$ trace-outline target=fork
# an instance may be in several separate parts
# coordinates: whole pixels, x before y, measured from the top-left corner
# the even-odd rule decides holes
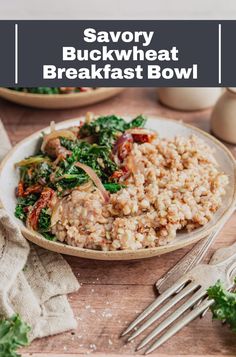
[[[207,289],[211,286],[215,284],[217,280],[223,281],[224,285],[227,290],[231,289],[234,285],[232,277],[236,266],[236,242],[228,247],[219,249],[215,252],[213,260],[211,264],[202,264],[197,266],[183,276],[171,287],[162,294],[137,317],[126,329],[121,336],[123,336],[134,330],[134,331],[128,339],[129,342],[134,339],[183,299],[189,298],[156,327],[138,346],[136,350],[139,350],[144,347],[159,334],[169,327],[146,351],[145,354],[149,354],[160,346],[189,323],[197,317],[201,315],[212,305],[214,301],[207,298]],[[150,318],[137,328],[140,323],[144,321],[148,317]],[[160,309],[151,315],[159,306]],[[160,305],[165,302],[162,308]],[[187,313],[190,308],[191,310]]]
[[[205,257],[211,246],[217,238],[219,233],[225,225],[228,220],[236,210],[236,205],[225,215],[221,222],[207,237],[196,243],[192,249],[176,264],[160,278],[158,280],[155,284],[155,286],[159,294],[160,294],[175,283],[183,274],[189,271],[197,265],[200,264],[204,257]]]

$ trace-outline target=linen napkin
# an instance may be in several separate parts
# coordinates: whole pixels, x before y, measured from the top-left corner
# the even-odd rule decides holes
[[[30,243],[24,238],[15,222],[7,213],[4,209],[0,209],[0,314],[9,317],[15,313],[19,313],[23,320],[31,326],[31,332],[30,339],[52,335],[76,328],[77,323],[72,310],[68,302],[66,294],[77,291],[80,286],[69,265],[60,254],[54,253]],[[0,161],[11,147],[9,139],[1,121],[0,122]]]

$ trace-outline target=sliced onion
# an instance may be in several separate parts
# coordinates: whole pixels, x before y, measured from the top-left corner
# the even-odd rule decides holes
[[[64,156],[61,154],[59,154],[57,158],[56,158],[54,162],[53,160],[53,166],[56,167],[60,161],[64,160]],[[64,149],[69,153],[71,151]]]
[[[60,220],[61,216],[61,208],[62,210],[61,200],[58,200],[56,204],[55,203],[54,207],[52,211],[51,220],[51,227],[52,227]]]
[[[14,165],[17,167],[26,166],[34,164],[38,164],[42,162],[51,162],[49,158],[47,158],[40,156],[32,156],[34,157],[30,157],[26,159],[22,160]]]
[[[126,130],[126,133],[135,134],[150,135],[156,135],[156,133],[155,132],[145,128],[134,127],[136,128],[133,128]]]
[[[75,134],[71,131],[69,130],[64,129],[60,130],[54,131],[49,134],[44,136],[43,141],[41,148],[42,152],[44,152],[46,147],[46,146],[50,140],[55,139],[61,137],[63,137],[70,140],[75,141],[77,139]]]
[[[124,143],[128,141],[131,142],[133,141],[132,136],[130,133],[126,132],[120,136],[115,143],[113,149],[113,154],[116,154],[119,150],[119,149]]]
[[[93,186],[92,182],[90,179],[89,181],[77,187],[77,190],[82,191],[86,191],[90,190]]]
[[[92,180],[98,189],[101,193],[106,203],[107,202],[108,202],[110,197],[109,194],[104,187],[99,177],[98,176],[91,167],[88,166],[79,162],[78,162],[74,164],[76,165],[75,166],[80,168],[86,172],[87,174]]]

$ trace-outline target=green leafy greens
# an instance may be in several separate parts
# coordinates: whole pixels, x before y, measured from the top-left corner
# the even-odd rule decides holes
[[[111,184],[110,177],[118,168],[112,157],[112,149],[113,145],[117,139],[117,135],[128,129],[135,127],[143,127],[147,121],[142,115],[138,116],[130,122],[126,122],[123,118],[113,115],[100,117],[88,124],[83,124],[79,131],[79,139],[72,141],[64,137],[60,137],[60,142],[61,146],[70,151],[71,155],[68,156],[58,164],[56,169],[51,160],[48,156],[41,153],[35,156],[22,161],[20,168],[20,177],[25,189],[34,185],[39,184],[44,186],[48,186],[55,190],[60,194],[66,190],[72,189],[87,182],[90,178],[82,169],[75,166],[76,161],[82,163],[92,168],[106,186],[108,191],[112,193],[116,192],[123,187],[117,184]],[[15,214],[19,218],[25,221],[26,218],[25,207],[34,204],[32,195],[28,198],[19,198]],[[95,142],[91,143],[80,139],[89,136],[93,136]],[[55,180],[50,180],[53,173]],[[42,231],[45,231],[43,227]]]
[[[117,192],[122,188],[126,187],[126,186],[121,184],[110,182],[112,183],[104,183],[104,185],[105,189],[111,193],[115,193]]]
[[[213,318],[222,321],[224,321],[229,325],[233,332],[236,332],[236,292],[229,292],[225,290],[223,285],[219,280],[216,284],[208,289],[208,294],[209,298],[214,300],[214,304],[211,306],[211,310],[213,314]],[[235,282],[236,284],[236,280],[235,278]]]
[[[73,165],[78,161],[91,167],[101,179],[106,189],[112,193],[119,191],[122,187],[122,185],[108,183],[109,178],[118,168],[116,164],[112,159],[112,147],[117,139],[117,133],[121,133],[133,127],[143,127],[147,120],[141,115],[137,117],[130,122],[127,122],[123,119],[114,115],[101,117],[88,124],[85,123],[80,129],[79,133],[80,137],[94,136],[96,143],[91,144],[87,142],[79,140],[73,142],[65,138],[60,138],[61,145],[72,152],[71,156],[61,163],[60,168],[57,172],[58,181],[56,187],[62,190],[70,189],[87,182],[89,178],[83,170]]]
[[[96,120],[91,122],[92,123],[86,124],[86,123],[81,127],[80,132],[81,137],[94,136],[97,138],[99,145],[104,145],[110,147],[113,145],[117,137],[117,133],[122,133],[126,130],[136,127],[144,127],[146,120],[145,116],[140,115],[131,121],[127,122],[122,118],[114,115],[108,116],[100,117]]]
[[[34,205],[38,198],[38,195],[34,194],[32,194],[25,197],[19,197],[17,200],[17,204],[15,210],[15,216],[21,220],[25,222],[27,217],[27,211],[29,207]]]
[[[51,216],[46,208],[43,208],[39,216],[38,226],[39,232],[48,232],[50,230],[51,220]]]
[[[40,213],[38,223],[38,231],[48,240],[55,241],[56,239],[56,237],[52,234],[50,233],[51,227],[51,214],[50,214],[48,209],[47,208],[43,208]]]
[[[29,170],[30,165],[25,165],[20,167],[20,175],[21,179],[27,187],[28,187],[35,184],[40,182],[49,183],[50,175],[52,172],[52,167],[49,161],[41,161],[43,162],[33,163],[34,167],[34,170]],[[39,157],[41,156],[36,156]]]
[[[20,355],[16,352],[19,347],[25,346],[29,344],[28,338],[28,334],[31,328],[27,324],[22,321],[19,315],[14,315],[8,319],[4,319],[0,320],[0,357],[20,357]]]
[[[117,166],[113,160],[109,157],[111,153],[108,147],[95,144],[91,144],[78,140],[75,142],[71,142],[64,138],[60,139],[62,145],[66,148],[71,150],[72,152],[71,156],[67,157],[67,159],[61,162],[60,166],[56,174],[56,187],[60,192],[60,188],[63,190],[72,188],[82,184],[88,181],[89,179],[88,175],[81,169],[75,166],[75,162],[79,162],[91,167],[101,179],[104,182],[108,181],[109,178],[116,169],[117,171]]]

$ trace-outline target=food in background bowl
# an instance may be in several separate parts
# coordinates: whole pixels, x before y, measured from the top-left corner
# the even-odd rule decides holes
[[[17,217],[24,221],[29,229],[40,232],[45,238],[65,243],[72,246],[100,250],[137,250],[143,248],[151,248],[166,244],[175,239],[177,231],[184,230],[191,231],[208,223],[220,206],[225,187],[228,182],[227,176],[217,168],[217,163],[209,146],[196,136],[169,138],[159,138],[155,131],[144,128],[146,119],[141,115],[129,122],[115,115],[102,117],[93,120],[88,114],[86,120],[79,125],[67,129],[55,130],[54,125],[51,126],[51,133],[43,136],[40,152],[16,164],[20,171],[20,179],[17,190],[17,204],[15,213]]]
[[[50,95],[61,94],[68,94],[82,92],[86,92],[91,91],[96,89],[97,88],[87,87],[11,87],[8,89],[14,90],[20,92],[35,94],[46,94]]]
[[[30,88],[22,87],[10,88],[6,88],[0,87],[0,97],[13,102],[21,105],[25,105],[31,107],[49,109],[58,109],[79,107],[94,104],[110,98],[115,96],[122,92],[125,88],[115,87],[90,87],[92,88],[84,87],[40,87]]]

